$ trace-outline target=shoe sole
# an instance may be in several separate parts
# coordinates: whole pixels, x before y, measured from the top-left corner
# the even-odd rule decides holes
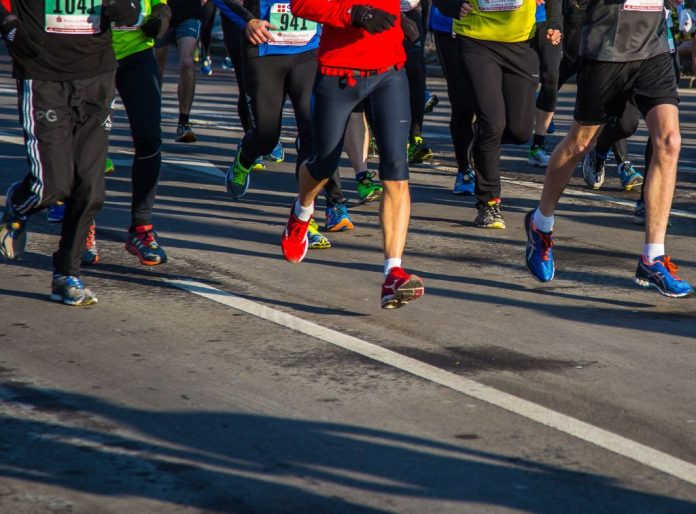
[[[79,306],[79,307],[92,305],[98,303],[98,298],[91,298],[85,301],[76,302],[70,301],[65,300],[64,296],[52,293],[50,297],[51,301],[59,302],[71,306]]]
[[[145,259],[137,250],[137,249],[127,244],[125,248],[130,254],[137,256],[141,264],[148,266],[156,266],[161,264],[165,264],[168,260],[166,258],[155,261],[149,261]]]
[[[418,277],[414,275],[411,275],[410,279],[397,289],[394,294],[384,298],[382,298],[381,305],[382,309],[392,309],[401,308],[409,302],[420,298],[424,293],[424,288],[422,280]]]
[[[99,264],[100,262],[100,258],[97,254],[94,259],[90,261],[82,259],[81,262],[82,265],[90,266]]]
[[[669,292],[664,290],[657,285],[653,283],[648,280],[639,278],[638,276],[633,276],[634,283],[641,287],[646,288],[654,287],[660,294],[666,297],[675,298],[684,298],[693,296],[696,294],[693,290],[689,292],[680,294],[674,293]]]
[[[624,186],[624,191],[629,192],[633,190],[634,188],[642,186],[644,182],[642,179],[638,179],[634,182],[630,182]]]
[[[325,232],[337,232],[353,230],[355,226],[350,222],[346,220],[342,220],[341,222],[337,224],[330,227],[325,227]]]
[[[314,249],[314,250],[318,249],[321,250],[325,249],[329,249],[331,248],[331,244],[332,243],[328,242],[327,243],[323,243],[309,244],[308,247],[310,249]]]
[[[502,230],[506,229],[506,226],[504,222],[496,222],[489,224],[485,225],[483,224],[475,223],[476,227],[484,229]]]
[[[460,196],[472,196],[476,193],[473,191],[460,191],[462,192],[454,191],[453,189],[452,193],[453,195]]]
[[[545,164],[531,159],[528,159],[527,164],[535,167],[546,168],[548,165],[548,163]]]
[[[431,160],[434,156],[433,152],[432,154],[428,154],[425,156],[411,159],[407,162],[410,164],[421,164]]]
[[[188,143],[192,143],[196,142],[197,138],[194,134],[189,133],[176,138],[175,137],[175,142]]]
[[[373,202],[380,199],[382,194],[382,193],[381,189],[370,194],[366,197],[365,198],[360,200],[360,204],[365,204]]]

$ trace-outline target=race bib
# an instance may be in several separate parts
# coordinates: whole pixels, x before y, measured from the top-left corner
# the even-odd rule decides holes
[[[651,12],[658,11],[662,11],[664,7],[664,0],[626,0],[623,5],[624,10],[641,11]]]
[[[523,4],[523,0],[478,0],[478,10],[483,12],[492,11],[510,11],[517,10],[521,8]]]
[[[270,31],[276,41],[269,45],[282,46],[303,46],[309,43],[316,34],[318,29],[318,23],[294,16],[291,12],[289,3],[273,3],[270,9],[269,21],[276,29]]]
[[[51,33],[78,34],[97,34],[101,32],[101,0],[45,0],[45,31]]]

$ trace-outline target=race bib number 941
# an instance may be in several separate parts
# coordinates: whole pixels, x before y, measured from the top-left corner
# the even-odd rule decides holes
[[[275,38],[273,45],[288,46],[304,46],[310,42],[317,32],[318,26],[316,22],[293,16],[291,12],[289,3],[275,3],[270,7],[269,22],[276,28],[270,32]]]
[[[101,32],[101,0],[45,0],[45,31],[52,33],[81,34],[97,34]]]

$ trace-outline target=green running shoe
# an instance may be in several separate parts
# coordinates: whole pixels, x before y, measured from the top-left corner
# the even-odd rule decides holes
[[[308,243],[309,249],[326,249],[331,248],[331,244],[329,241],[319,230],[318,224],[316,222],[313,217],[310,220],[307,232]]]
[[[112,160],[108,157],[106,158],[105,169],[105,174],[107,175],[113,173],[115,170],[115,166]]]
[[[233,163],[228,169],[226,175],[226,185],[228,193],[235,199],[241,199],[246,193],[250,183],[250,174],[253,167],[248,169],[243,167],[240,160],[241,150],[241,145],[239,147]]]
[[[422,163],[433,158],[433,152],[425,143],[422,137],[418,136],[411,137],[408,147],[408,160],[409,164],[415,164]]]
[[[381,196],[383,189],[381,185],[375,184],[372,180],[375,176],[375,172],[365,171],[356,175],[356,189],[361,203],[364,204],[378,200]]]

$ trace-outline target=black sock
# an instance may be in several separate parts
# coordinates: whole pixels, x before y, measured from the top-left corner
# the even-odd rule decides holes
[[[533,136],[533,140],[532,147],[543,147],[545,143],[545,137],[544,135],[540,135],[535,133]]]
[[[181,112],[179,114],[179,122],[178,122],[180,125],[189,123],[189,114],[185,114]]]

